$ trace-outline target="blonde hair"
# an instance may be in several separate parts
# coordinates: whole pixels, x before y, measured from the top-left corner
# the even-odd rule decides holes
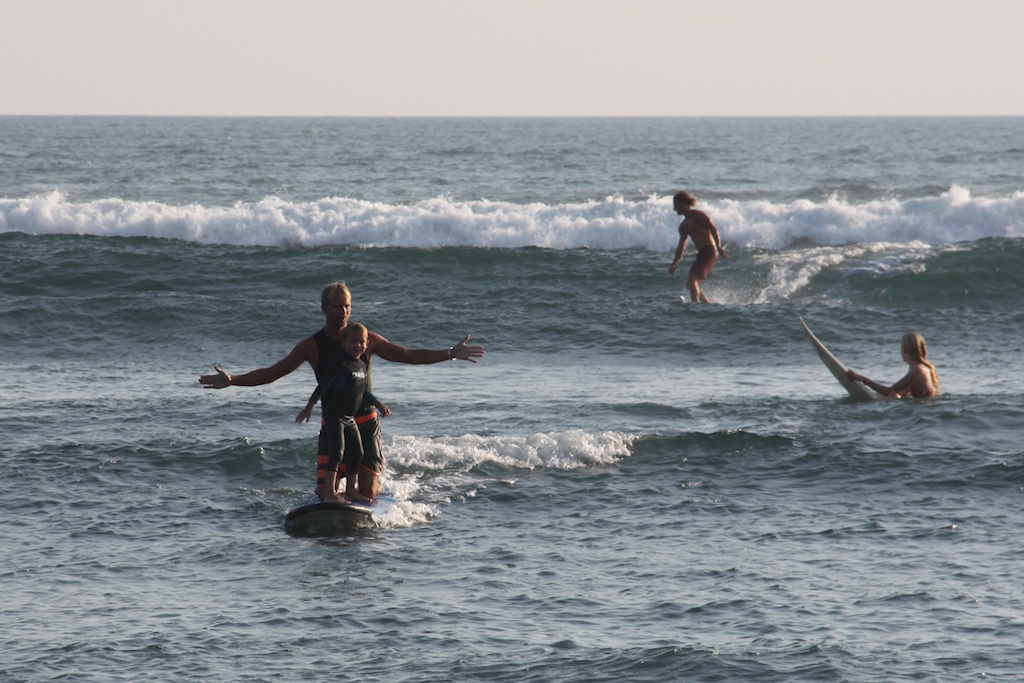
[[[673,196],[674,204],[684,204],[691,208],[695,205],[696,201],[695,197],[688,192],[680,190]]]
[[[357,322],[355,323],[349,323],[341,332],[342,339],[347,339],[354,336],[358,336],[360,338],[364,338],[368,337],[368,329],[362,324]]]
[[[347,296],[351,301],[351,295],[349,290],[343,281],[336,281],[324,287],[321,293],[321,303],[322,307],[326,307],[330,302],[340,294]]]
[[[934,365],[927,360],[927,347],[924,339],[919,333],[913,332],[909,332],[902,337],[901,344],[901,351],[909,357],[928,367],[930,371],[933,385],[937,393],[939,390],[939,379]]]

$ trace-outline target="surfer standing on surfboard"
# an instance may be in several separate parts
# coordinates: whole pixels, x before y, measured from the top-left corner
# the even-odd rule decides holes
[[[847,370],[847,378],[858,381],[878,393],[892,398],[911,397],[918,398],[938,396],[939,392],[939,380],[936,369],[927,359],[927,350],[925,341],[921,335],[915,332],[905,334],[901,341],[901,353],[903,360],[910,366],[907,374],[890,387],[875,382],[852,370]]]
[[[680,191],[675,194],[673,202],[675,212],[684,217],[678,228],[680,237],[673,261],[668,270],[669,276],[673,275],[683,255],[688,239],[692,239],[697,252],[696,260],[691,267],[686,285],[691,295],[692,302],[710,303],[708,299],[699,286],[710,274],[720,254],[724,260],[728,255],[722,246],[720,237],[716,227],[706,213],[693,208],[697,200],[686,191]]]
[[[199,376],[199,381],[205,388],[220,389],[230,386],[257,386],[271,383],[294,371],[307,361],[313,369],[319,382],[323,382],[333,356],[341,351],[341,334],[348,322],[352,308],[351,294],[344,282],[333,282],[321,291],[321,309],[326,319],[324,327],[316,333],[298,342],[288,355],[273,365],[237,375],[232,375],[215,365],[216,374]],[[363,359],[369,367],[373,354],[392,362],[412,364],[432,364],[446,361],[463,360],[474,363],[485,354],[482,346],[468,345],[470,334],[448,349],[411,349],[391,342],[379,334],[370,331]],[[364,450],[364,458],[358,472],[358,487],[361,494],[368,499],[376,498],[380,489],[379,477],[383,470],[383,456],[380,426],[375,407],[363,405],[356,417]],[[327,454],[321,437],[317,455]]]
[[[362,358],[368,344],[368,331],[361,323],[349,323],[342,332],[343,353],[333,360],[324,381],[319,384],[295,419],[297,423],[308,422],[317,403],[321,400],[323,417],[321,429],[326,446],[318,457],[318,474],[317,489],[321,491],[321,501],[328,502],[369,501],[357,489],[357,476],[364,457],[364,450],[355,416],[364,404],[372,404],[381,416],[388,417],[392,411],[367,388],[368,366]],[[344,473],[346,481],[344,499],[338,495],[339,473]],[[324,474],[323,478],[318,477],[321,470]]]

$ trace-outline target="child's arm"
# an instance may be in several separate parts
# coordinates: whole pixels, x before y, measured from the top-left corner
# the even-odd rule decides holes
[[[295,418],[296,423],[307,422],[310,420],[313,411],[315,406],[315,401],[310,401],[300,413]]]
[[[391,412],[388,406],[382,403],[372,392],[367,389],[364,392],[363,400],[370,403],[385,417],[389,416]]]
[[[312,414],[314,408],[324,391],[325,385],[318,385],[308,400],[304,409],[295,417],[295,423],[308,422]]]

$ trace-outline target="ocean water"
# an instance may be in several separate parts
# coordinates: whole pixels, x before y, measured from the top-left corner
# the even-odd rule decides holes
[[[615,681],[1024,681],[1024,446],[1024,119],[213,119],[0,117],[0,543],[1,548],[0,681],[513,681],[520,683]],[[283,532],[284,513],[309,498],[314,479],[316,426],[293,422],[315,382],[308,367],[264,387],[203,390],[196,380],[216,363],[233,373],[270,365],[322,325],[318,291],[339,278],[353,289],[355,319],[403,346],[445,348],[468,333],[488,350],[481,362],[412,366],[375,362],[375,391],[394,411],[384,424],[388,484],[399,502],[377,527],[330,538],[294,538]],[[849,400],[812,351],[798,323],[801,315],[841,361],[882,382],[901,377],[900,336],[911,329],[924,334],[944,392],[937,399],[867,403]],[[705,284],[713,305],[688,304],[681,278],[666,275],[676,236],[671,194],[690,189],[717,224],[730,251]]]

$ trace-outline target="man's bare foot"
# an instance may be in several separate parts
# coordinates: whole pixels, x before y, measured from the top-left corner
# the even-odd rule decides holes
[[[367,503],[372,502],[373,499],[365,496],[357,490],[351,491],[346,491],[345,496],[348,500],[356,502],[362,502]]]

